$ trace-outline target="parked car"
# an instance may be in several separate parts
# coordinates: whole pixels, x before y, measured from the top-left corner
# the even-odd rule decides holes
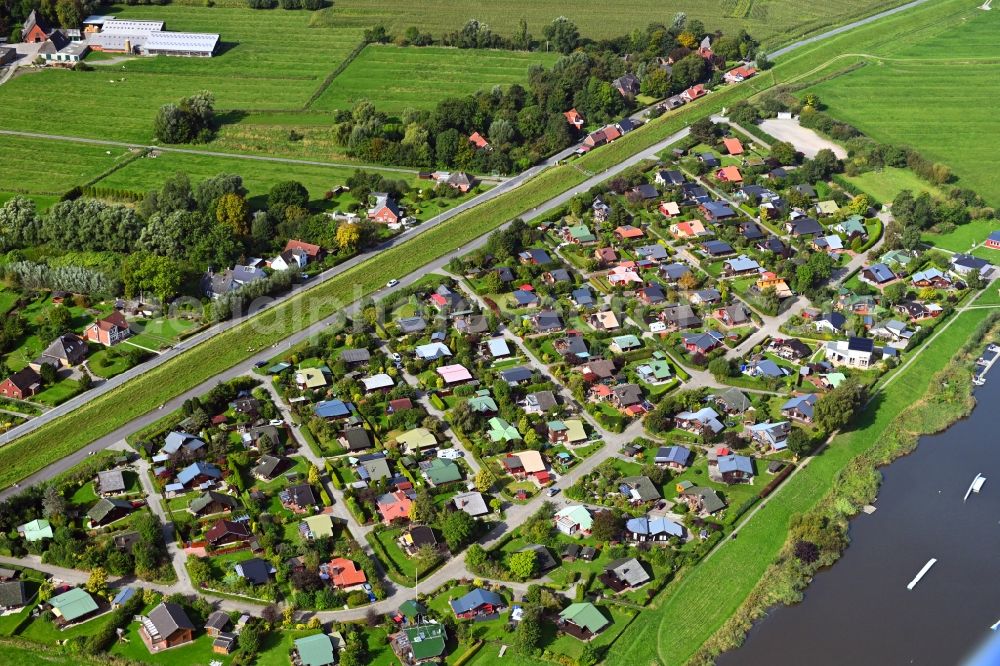
[[[269,362],[261,360],[263,361],[254,362],[254,367],[257,368],[261,368],[265,367],[268,363]]]
[[[449,448],[445,449],[439,449],[437,452],[437,457],[443,459],[455,460],[460,458],[464,455],[462,451],[456,448]]]
[[[396,279],[392,279],[387,283],[386,287],[388,288],[392,288],[398,285],[400,281]]]
[[[548,497],[553,497],[559,493],[560,492],[560,488],[554,486],[550,488],[549,488],[547,492]]]

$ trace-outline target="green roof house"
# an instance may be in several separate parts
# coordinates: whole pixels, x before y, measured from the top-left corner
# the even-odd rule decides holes
[[[596,242],[596,237],[585,224],[569,226],[566,231],[572,241],[579,244],[583,244]]]
[[[588,602],[571,604],[559,614],[559,624],[565,632],[581,640],[590,640],[607,626],[609,622],[597,607]]]
[[[329,636],[321,633],[297,639],[293,642],[299,658],[299,663],[303,666],[332,666],[335,662],[333,644]]]
[[[840,223],[833,226],[834,230],[849,238],[856,236],[867,236],[867,230],[864,224],[864,218],[859,215],[852,215]]]
[[[408,663],[418,663],[431,660],[436,660],[444,655],[446,644],[446,631],[443,625],[436,623],[428,623],[409,628],[403,630],[408,650]],[[402,647],[403,643],[397,639],[397,645]]]
[[[895,265],[901,268],[905,268],[914,261],[914,257],[908,252],[904,250],[891,250],[883,255],[881,259],[883,263],[885,263],[891,266]]]
[[[54,615],[66,622],[73,622],[97,610],[98,605],[90,594],[81,588],[73,588],[66,592],[53,597],[49,601]]]
[[[427,610],[423,605],[416,601],[411,599],[402,603],[399,608],[399,614],[411,622],[415,621],[421,616],[426,614]]]
[[[549,421],[547,425],[549,432],[549,440],[553,443],[559,442],[574,443],[587,440],[587,435],[582,421],[578,419],[568,419],[566,420],[559,420]]]
[[[444,484],[461,480],[462,477],[460,468],[451,460],[435,458],[428,463],[421,465],[424,477],[434,486],[438,486]]]
[[[499,417],[492,417],[489,421],[489,430],[487,434],[492,442],[507,442],[520,440],[521,436],[516,427]]]
[[[423,449],[433,447],[437,445],[437,441],[435,436],[429,429],[422,427],[418,427],[396,436],[396,442],[403,446],[406,453],[413,453],[418,452]]]
[[[495,401],[490,394],[488,390],[482,390],[468,400],[468,405],[473,411],[481,413],[495,413],[499,410]]]
[[[666,360],[658,359],[652,359],[646,363],[639,365],[636,369],[641,381],[648,383],[653,383],[662,382],[670,379],[672,373],[669,364]]]
[[[18,533],[24,537],[26,541],[31,542],[38,541],[45,538],[53,538],[53,531],[48,521],[43,519],[36,519],[17,528]]]
[[[623,353],[635,349],[641,348],[642,344],[638,337],[634,335],[615,336],[609,346],[612,351],[619,353]]]
[[[846,376],[842,373],[829,373],[822,376],[823,380],[832,388],[836,388],[840,386],[840,384],[846,381]]]

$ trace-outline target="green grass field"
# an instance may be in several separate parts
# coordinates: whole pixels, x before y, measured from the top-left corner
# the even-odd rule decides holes
[[[900,168],[887,167],[879,171],[871,171],[855,176],[843,176],[847,181],[869,194],[881,203],[890,203],[900,191],[907,189],[916,194],[926,191],[937,197],[944,197],[946,193],[942,189],[920,178],[912,170]]]
[[[995,36],[1000,29],[1000,16],[990,12],[978,11],[973,4],[963,4],[962,8],[933,28],[920,29],[918,41],[894,38],[855,53],[871,53],[866,65],[849,73],[821,82],[812,88],[834,117],[848,121],[877,140],[914,146],[930,159],[949,165],[958,177],[961,185],[977,191],[994,205],[1000,204],[1000,182],[992,175],[1000,165],[992,142],[983,138],[995,135],[1000,128],[1000,120],[993,111],[1000,91],[1000,79],[995,74],[1000,48]],[[943,3],[954,8],[955,3]]]
[[[923,352],[919,361],[910,366],[869,408],[852,430],[840,436],[768,501],[765,509],[746,523],[738,540],[727,542],[711,556],[662,593],[658,609],[644,612],[615,643],[609,655],[609,663],[650,663],[650,646],[656,645],[656,655],[663,664],[683,664],[698,648],[737,608],[775,558],[785,540],[790,518],[811,508],[830,487],[837,472],[853,457],[869,446],[907,405],[920,398],[934,373],[942,369],[990,310],[965,312]]]
[[[436,37],[459,28],[469,19],[475,18],[486,23],[495,31],[509,36],[517,29],[519,19],[524,18],[536,39],[542,38],[543,27],[559,16],[566,16],[576,23],[582,35],[594,38],[609,38],[623,35],[637,28],[644,28],[651,22],[670,23],[676,13],[683,12],[691,19],[699,19],[711,30],[719,29],[728,32],[742,28],[769,45],[791,41],[796,37],[901,3],[883,0],[833,0],[822,4],[796,2],[792,0],[747,1],[729,0],[674,0],[667,2],[640,0],[630,3],[627,10],[614,3],[588,0],[570,4],[535,0],[511,0],[501,3],[483,3],[476,0],[425,0],[415,3],[404,0],[338,0],[335,6],[335,16],[367,17],[373,21],[383,21],[391,30],[400,31],[412,25],[431,31]]]
[[[528,67],[533,64],[551,65],[559,57],[554,53],[489,50],[472,51],[441,47],[409,48],[369,45],[331,84],[311,108],[319,110],[348,109],[358,100],[369,99],[382,111],[397,112],[407,108],[433,108],[440,99],[470,94],[493,85],[526,84]]]
[[[977,220],[958,227],[951,233],[944,235],[929,233],[923,233],[920,238],[925,242],[932,245],[956,252],[968,252],[973,244],[981,244],[989,234],[1000,227],[996,220]],[[992,258],[995,264],[998,258],[995,250],[985,249],[985,258]]]
[[[361,40],[363,23],[343,19],[334,25],[309,26],[309,12],[255,12],[242,7],[232,8],[170,5],[108,8],[120,19],[163,19],[170,30],[216,32],[221,35],[220,53],[211,59],[191,58],[137,58],[123,65],[97,66],[90,72],[55,70],[14,78],[0,89],[0,104],[5,108],[0,128],[13,129],[147,143],[151,141],[152,120],[159,106],[204,89],[214,92],[219,112],[235,109],[250,110],[300,109],[324,80]]]
[[[12,194],[18,192],[59,196],[72,187],[93,179],[130,155],[127,149],[76,143],[55,143],[37,139],[0,134],[0,151],[3,167],[0,171],[0,191],[9,190]],[[0,203],[9,198],[0,193]],[[0,117],[0,126],[6,126],[4,120]]]

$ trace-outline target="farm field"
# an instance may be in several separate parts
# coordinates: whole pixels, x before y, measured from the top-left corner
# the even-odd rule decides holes
[[[534,0],[512,0],[502,3],[483,3],[476,0],[425,0],[415,3],[404,0],[338,0],[334,9],[337,16],[364,17],[373,22],[383,21],[391,30],[401,31],[412,25],[431,32],[436,37],[459,28],[469,19],[474,18],[486,23],[495,31],[505,35],[514,34],[522,17],[527,21],[529,30],[537,39],[541,38],[543,28],[558,16],[565,16],[575,22],[583,36],[596,39],[617,37],[637,28],[644,28],[652,21],[669,23],[677,12],[683,12],[691,19],[699,19],[712,30],[735,31],[744,28],[765,44],[774,45],[791,41],[796,37],[903,3],[890,0],[833,0],[822,4],[796,2],[792,0],[674,0],[667,2],[652,0],[636,0],[623,12],[620,5],[598,0],[585,0],[571,4]]]
[[[361,40],[363,24],[344,19],[333,25],[309,26],[310,13],[285,11],[257,12],[242,8],[203,7],[173,5],[117,7],[107,9],[119,18],[164,20],[168,29],[220,33],[221,39],[220,53],[211,59],[189,58],[135,58],[124,65],[96,66],[92,72],[57,70],[16,77],[0,88],[0,104],[5,108],[0,128],[147,143],[151,141],[152,121],[159,106],[205,89],[214,92],[217,111],[265,109],[301,109],[323,81]]]
[[[58,197],[74,186],[90,181],[130,156],[128,149],[77,143],[54,144],[31,138],[0,134],[0,151],[3,167],[0,171],[0,203],[20,192]],[[7,125],[1,116],[0,125]],[[10,196],[5,196],[4,191],[10,191]],[[3,117],[9,112],[5,109]]]
[[[785,540],[790,518],[811,508],[831,486],[837,474],[849,460],[870,446],[905,407],[920,399],[933,375],[944,367],[983,319],[989,314],[989,310],[973,310],[962,314],[923,351],[919,362],[913,363],[865,412],[853,429],[841,435],[767,502],[766,517],[751,519],[741,530],[740,539],[727,542],[710,557],[667,588],[658,599],[661,605],[637,618],[613,646],[607,658],[614,663],[649,663],[649,645],[657,644],[657,655],[661,663],[684,663],[698,648],[738,607],[776,557]],[[727,579],[727,585],[719,587],[718,580]]]
[[[858,52],[875,54],[864,58],[868,63],[858,69],[824,81],[810,88],[828,108],[828,113],[854,125],[877,140],[913,146],[928,158],[948,165],[959,178],[958,185],[976,190],[993,205],[1000,204],[1000,182],[993,175],[1000,165],[991,141],[984,141],[983,137],[994,136],[1000,128],[1000,122],[993,111],[1000,91],[1000,79],[995,74],[1000,48],[995,36],[1000,29],[1000,16],[967,5],[964,11],[958,11],[931,29],[919,31],[920,40],[890,40]],[[961,95],[948,94],[948,90],[963,90]]]
[[[360,99],[370,99],[379,110],[391,113],[409,108],[432,109],[440,99],[470,94],[495,85],[507,86],[514,83],[527,84],[528,66],[534,64],[551,65],[560,57],[555,53],[490,50],[465,50],[443,47],[403,47],[368,45],[329,86],[310,108],[318,110],[349,109]]]

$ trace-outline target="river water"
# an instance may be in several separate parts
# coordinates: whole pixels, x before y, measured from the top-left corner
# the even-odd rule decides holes
[[[991,371],[986,385],[976,388],[977,405],[970,416],[942,433],[922,438],[916,451],[882,469],[884,479],[873,515],[861,514],[850,523],[850,545],[838,563],[815,577],[799,605],[775,608],[750,631],[744,646],[719,658],[719,666],[775,666],[779,665],[854,666],[908,664],[943,666],[962,663],[983,642],[997,636],[988,628],[1000,619],[1000,419],[1000,368]],[[963,502],[963,496],[977,472],[988,478],[980,493]],[[907,585],[930,558],[938,560],[912,592]]]

